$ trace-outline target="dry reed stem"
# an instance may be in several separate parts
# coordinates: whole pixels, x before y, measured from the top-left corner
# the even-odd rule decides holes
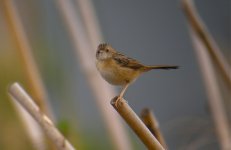
[[[121,116],[127,123],[140,139],[149,150],[164,150],[164,148],[162,146],[149,130],[142,121],[136,114],[124,99],[118,100],[116,99],[119,97],[115,96],[111,101],[111,104]]]
[[[142,110],[141,115],[141,119],[144,123],[146,126],[150,131],[156,138],[162,146],[166,149],[167,149],[167,145],[161,132],[159,126],[159,124],[155,116],[151,110],[147,108],[146,108]]]
[[[14,36],[15,43],[18,47],[17,50],[19,51],[23,64],[24,69],[27,77],[27,81],[26,81],[29,85],[33,96],[36,98],[36,102],[39,106],[43,112],[45,112],[50,118],[51,116],[53,120],[54,118],[51,109],[49,106],[49,102],[47,100],[47,94],[44,87],[42,80],[39,73],[38,68],[33,57],[32,50],[31,45],[30,47],[29,41],[24,28],[18,12],[14,3],[16,3],[11,0],[4,0],[7,17],[10,30],[12,33],[13,38]]]
[[[76,0],[77,2],[80,14],[82,16],[84,25],[85,25],[87,33],[91,43],[92,47],[96,47],[101,43],[104,41],[103,38],[103,37],[98,20],[96,14],[92,1],[93,0]],[[95,52],[95,49],[94,50]]]
[[[210,57],[212,46],[215,43],[208,42],[207,35],[203,35],[208,31],[204,31],[206,27],[201,27],[202,23],[200,19],[196,16],[196,11],[192,2],[193,1],[184,0],[183,3],[184,9],[186,13],[189,20],[190,35],[191,35],[195,48],[195,49],[204,79],[207,92],[208,93],[209,103],[216,128],[217,133],[219,142],[222,150],[227,150],[231,149],[231,139],[230,130],[228,122],[228,119],[223,102],[220,89],[219,88],[217,79],[215,75],[215,72],[214,67],[212,64],[212,60],[217,59],[220,59],[219,56],[216,58],[213,56],[214,57]]]
[[[114,89],[103,80],[96,69],[95,64],[95,52],[93,52],[96,48],[91,45],[91,43],[87,37],[87,35],[80,18],[70,1],[71,0],[62,1],[64,0],[57,0],[57,5],[63,18],[64,18],[64,22],[67,26],[67,28],[76,51],[76,55],[78,59],[79,64],[84,73],[89,84],[96,98],[96,101],[100,110],[104,120],[108,129],[112,143],[117,150],[131,150],[131,145],[128,139],[129,139],[125,129],[118,116],[114,110],[108,104],[108,99],[116,95]]]
[[[195,48],[199,63],[202,71],[203,77],[207,92],[208,96],[209,103],[214,121],[218,137],[219,142],[222,149],[223,150],[227,150],[231,149],[230,128],[229,130],[228,119],[223,102],[220,90],[218,86],[218,82],[216,78],[214,68],[213,68],[211,60],[207,51],[204,51],[204,46],[194,33],[195,32],[191,31],[191,35]]]
[[[227,62],[221,51],[217,45],[215,41],[207,30],[206,27],[198,14],[194,5],[193,0],[182,0],[182,6],[189,23],[190,23],[191,27],[200,40],[202,41],[212,59],[218,67],[219,71],[223,77],[229,88],[231,91],[231,68]]]
[[[37,150],[46,150],[47,148],[48,147],[44,144],[46,143],[44,136],[45,138],[45,136],[38,124],[26,110],[15,100],[12,100],[15,98],[11,97],[13,105],[18,113],[17,113],[21,119],[25,129],[32,143],[32,146]]]
[[[57,129],[53,123],[40,109],[34,102],[34,101],[24,90],[18,83],[15,83],[10,86],[9,91],[10,96],[14,98],[12,99],[15,100],[32,116],[42,128],[47,135],[56,147],[59,150],[75,150],[75,149],[63,136]]]
[[[97,17],[96,13],[92,0],[76,0],[78,9],[79,9],[79,12],[83,21],[84,26],[88,37],[90,41],[92,48],[92,50],[95,54],[96,48],[97,46],[104,41],[102,33],[100,27]],[[122,139],[120,138],[118,133],[123,132],[125,135],[125,133],[122,128],[117,130],[116,131],[114,127],[114,132],[118,132],[117,134],[115,133],[111,134],[114,138],[116,134],[117,135],[115,141],[114,140],[114,144],[118,145],[116,146],[118,150],[122,149],[131,150],[132,148],[131,144],[127,136],[124,135]],[[111,89],[113,96],[115,95],[114,89],[111,88]],[[107,97],[106,100],[108,99]],[[119,145],[121,146],[118,146]]]
[[[6,16],[9,26],[9,28],[14,39],[14,41],[17,46],[17,50],[18,50],[21,57],[26,76],[27,76],[28,81],[25,81],[28,83],[31,90],[33,96],[36,97],[36,102],[41,108],[41,110],[50,116],[53,116],[46,100],[46,93],[43,86],[38,70],[31,52],[32,50],[25,32],[21,21],[14,2],[11,0],[4,0],[3,5],[4,3],[4,11],[6,12],[7,18]],[[34,148],[41,150],[45,149],[45,144],[44,146],[45,140],[44,134],[41,132],[41,128],[39,128],[36,122],[24,111],[13,101],[13,104],[15,104],[15,108],[19,113],[20,118],[23,122],[25,128]]]

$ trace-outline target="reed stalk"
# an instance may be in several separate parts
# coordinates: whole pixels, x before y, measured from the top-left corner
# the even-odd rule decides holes
[[[95,64],[95,51],[96,47],[94,47],[89,39],[89,35],[87,33],[86,29],[83,25],[80,17],[74,8],[70,0],[62,1],[64,0],[57,0],[56,2],[62,16],[67,27],[67,30],[69,34],[75,49],[76,55],[76,59],[77,57],[80,66],[83,71],[91,89],[94,95],[98,106],[108,130],[112,143],[115,149],[120,150],[131,150],[131,145],[128,139],[129,139],[125,129],[120,120],[118,116],[114,111],[108,104],[108,99],[115,96],[115,90],[102,79],[96,69]]]
[[[25,91],[18,83],[15,83],[11,85],[9,89],[9,93],[13,100],[17,101],[37,122],[46,134],[56,147],[59,150],[75,150],[75,149],[69,142],[57,129],[49,117],[44,114],[39,107],[34,101]]]
[[[147,148],[150,150],[164,150],[163,146],[159,143],[159,142],[145,125],[142,121],[136,114],[124,99],[118,100],[116,99],[118,98],[117,96],[111,100],[111,104],[120,115],[126,122],[130,127],[136,134]]]
[[[151,110],[147,108],[144,108],[141,113],[141,119],[144,123],[146,126],[150,131],[156,138],[162,146],[166,149],[167,149],[167,145],[163,136],[159,127],[159,124],[155,116]]]
[[[223,98],[219,86],[217,77],[215,73],[216,72],[213,63],[217,64],[219,71],[222,75],[224,80],[229,86],[231,82],[230,71],[227,64],[226,65],[225,59],[221,54],[221,52],[216,45],[215,41],[212,38],[206,28],[196,11],[194,4],[192,0],[183,0],[182,3],[184,11],[188,20],[190,33],[198,60],[200,65],[204,81],[208,96],[209,104],[212,115],[214,121],[219,142],[222,150],[226,150],[231,149],[231,137],[230,133],[231,133],[227,114],[225,110]]]

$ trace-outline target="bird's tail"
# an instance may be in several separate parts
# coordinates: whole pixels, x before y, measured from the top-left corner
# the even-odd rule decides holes
[[[164,70],[173,69],[178,69],[178,66],[164,65],[157,65],[155,66],[144,66],[143,69],[144,73],[145,72],[149,71],[153,69],[166,69]]]

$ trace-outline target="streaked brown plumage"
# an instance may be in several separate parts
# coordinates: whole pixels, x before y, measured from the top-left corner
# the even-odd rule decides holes
[[[149,71],[153,69],[177,69],[178,67],[179,66],[161,65],[151,66],[147,66],[142,64],[136,60],[128,57],[118,52],[113,48],[109,45],[104,43],[105,44],[100,44],[97,49],[96,56],[96,64],[97,68],[101,75],[106,81],[110,83],[110,84],[123,86],[123,88],[121,92],[118,97],[118,99],[122,98],[124,94],[130,83],[132,83],[136,79],[143,73]]]

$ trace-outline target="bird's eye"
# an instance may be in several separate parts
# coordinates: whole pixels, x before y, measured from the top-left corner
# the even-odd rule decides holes
[[[106,52],[109,52],[109,49],[106,49]]]

